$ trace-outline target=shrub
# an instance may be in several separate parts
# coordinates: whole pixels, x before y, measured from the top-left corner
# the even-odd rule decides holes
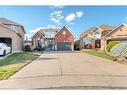
[[[31,46],[29,45],[25,45],[25,51],[30,52],[32,52]]]
[[[35,50],[41,51],[42,49],[42,47],[40,43],[38,43],[38,45]]]
[[[87,49],[91,49],[92,47],[92,45],[90,44],[86,44],[85,47]]]
[[[109,42],[106,48],[107,52],[111,52],[110,51],[112,48],[113,47],[120,43],[121,42],[116,41],[112,41],[110,42]]]
[[[79,50],[80,49],[79,46],[79,40],[76,40],[74,43],[74,50]]]
[[[114,57],[119,57],[117,58],[122,57],[123,57],[127,59],[127,42],[122,42],[124,43],[121,43],[115,46],[111,49],[111,52]]]

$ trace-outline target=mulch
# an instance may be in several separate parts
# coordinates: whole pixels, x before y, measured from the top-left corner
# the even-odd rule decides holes
[[[118,63],[123,64],[127,64],[127,60],[125,61],[117,61]]]

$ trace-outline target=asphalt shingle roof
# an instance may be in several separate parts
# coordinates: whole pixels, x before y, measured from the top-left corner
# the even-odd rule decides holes
[[[89,33],[96,29],[96,27],[93,27],[89,29],[84,32],[83,31],[80,35],[80,39],[81,38],[87,33]]]
[[[12,21],[5,18],[0,18],[0,22],[1,24],[5,24],[16,25],[22,26],[22,25]]]

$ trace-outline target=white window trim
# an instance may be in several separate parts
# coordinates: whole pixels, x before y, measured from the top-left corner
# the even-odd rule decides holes
[[[93,36],[97,38],[98,39],[102,38],[101,37],[101,33],[97,31],[95,32],[93,32]],[[95,33],[99,33],[99,38],[95,36]]]
[[[12,27],[11,25],[11,30],[18,32],[17,26],[13,25]]]

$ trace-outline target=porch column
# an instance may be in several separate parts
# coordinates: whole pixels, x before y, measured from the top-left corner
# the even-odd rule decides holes
[[[101,41],[101,50],[104,51],[105,51],[106,43],[105,41],[107,40],[104,38],[102,38]]]
[[[74,43],[72,41],[71,46],[72,51],[74,51]]]
[[[80,44],[79,48],[80,46],[80,50],[84,48],[84,44],[83,39],[82,37],[79,42]]]
[[[93,39],[91,40],[92,48],[95,49],[95,40]]]
[[[105,39],[104,37],[104,51],[106,51],[107,41],[106,37]]]
[[[55,49],[57,52],[57,41],[55,45]]]

